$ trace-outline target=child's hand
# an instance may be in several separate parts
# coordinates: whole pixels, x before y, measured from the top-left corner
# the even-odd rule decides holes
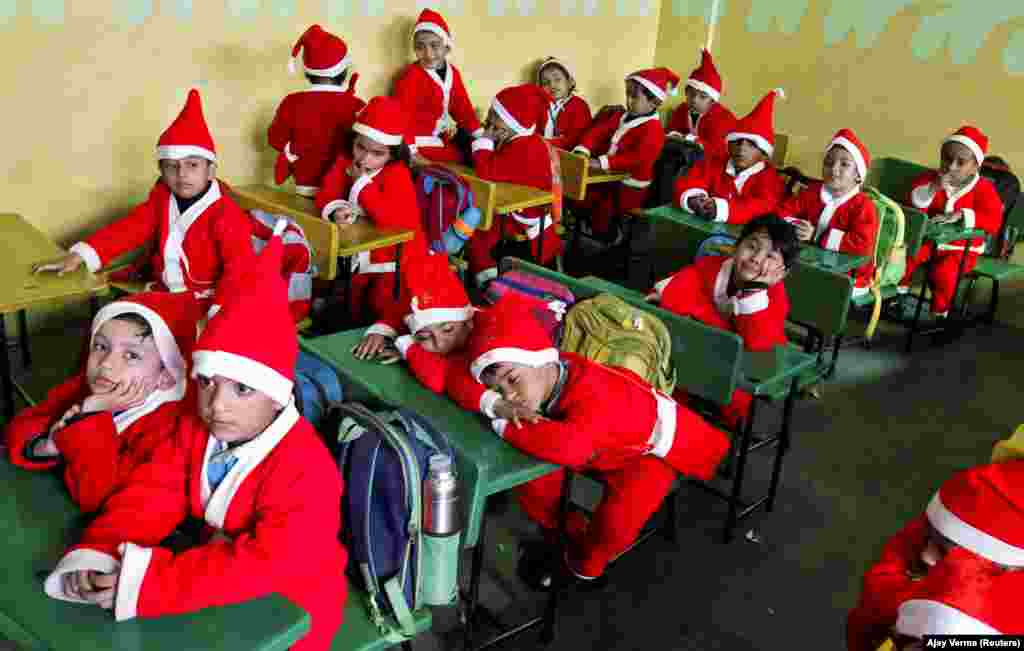
[[[52,263],[42,263],[38,264],[33,267],[33,273],[50,272],[56,272],[59,277],[75,271],[84,263],[83,258],[76,253],[70,253],[60,260]]]
[[[531,409],[522,403],[501,399],[495,403],[493,410],[497,417],[512,422],[516,428],[520,428],[523,420],[530,423],[536,423],[542,420],[546,420],[542,415]]]
[[[762,268],[762,273],[754,280],[771,286],[781,281],[786,276],[786,269],[784,265],[770,260],[766,260]]]
[[[83,595],[87,600],[98,605],[105,610],[111,610],[114,606],[119,580],[119,572],[115,572],[107,574],[92,572],[91,582],[94,588],[94,593]]]
[[[800,241],[809,241],[813,237],[815,229],[809,221],[799,219],[792,222],[795,228],[797,236]]]
[[[362,340],[352,351],[353,355],[358,359],[363,360],[369,360],[376,357],[385,350],[389,343],[388,338],[380,334],[370,334],[365,336]]]
[[[49,434],[51,438],[58,431],[64,428],[69,420],[80,413],[81,413],[81,406],[77,404],[70,406],[60,418],[59,420],[52,424],[49,430]]]
[[[117,384],[108,392],[92,394],[83,401],[81,410],[86,413],[102,411],[122,411],[142,404],[146,399],[156,388],[156,381],[137,378],[126,384],[122,382]]]
[[[963,214],[961,210],[954,211],[956,212],[937,215],[932,218],[932,222],[939,224],[951,224],[963,220]]]

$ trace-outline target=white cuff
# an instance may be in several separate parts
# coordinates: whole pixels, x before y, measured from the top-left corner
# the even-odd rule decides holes
[[[499,437],[504,438],[504,432],[508,425],[509,421],[506,419],[499,419],[497,418],[492,420],[491,424],[493,429],[499,436]]]
[[[325,205],[325,206],[321,213],[322,219],[329,221],[333,221],[331,216],[334,211],[346,205],[350,205],[348,201],[342,199],[338,199],[332,201]]]
[[[901,285],[897,285],[896,289],[898,294],[902,295],[909,294],[910,288],[909,284],[908,286]]]
[[[684,136],[684,140],[689,143],[697,143],[698,139],[698,137],[694,134],[691,133]]]
[[[494,151],[494,142],[492,139],[485,137],[481,137],[474,140],[471,145],[471,150],[474,154],[479,151]]]
[[[669,131],[666,135],[666,137],[674,137],[685,140],[685,135],[680,132],[676,131]]]
[[[684,191],[681,195],[679,203],[682,210],[690,211],[687,205],[689,198],[700,196],[710,196],[708,192],[701,188],[691,188],[691,189]]]
[[[68,249],[70,253],[78,254],[83,260],[89,271],[95,273],[102,267],[102,262],[98,254],[92,246],[85,242],[78,242]]]
[[[407,147],[410,153],[410,155],[416,155],[418,150],[418,146],[414,144],[408,144]]]
[[[870,292],[870,288],[866,286],[859,287],[855,285],[852,291],[851,298],[858,298],[867,294]]]
[[[289,163],[294,163],[299,157],[291,152],[290,146],[290,142],[285,144],[283,152],[286,158]]]
[[[364,337],[371,335],[379,335],[390,338],[395,338],[397,335],[397,331],[388,324],[381,322],[377,322],[368,327],[364,335]]]
[[[578,145],[573,149],[573,153],[577,153],[588,157],[592,154],[586,146]]]
[[[969,208],[962,208],[961,212],[963,216],[963,221],[965,229],[971,229],[975,228],[976,222],[976,214],[974,210]]]
[[[122,565],[118,582],[114,611],[116,621],[124,621],[136,617],[139,597],[141,589],[152,555],[152,549],[139,546],[129,542],[121,545],[119,549],[122,555]]]
[[[837,229],[831,229],[825,243],[824,248],[834,251],[839,251],[841,242],[846,233],[847,232]]]
[[[396,348],[405,360],[408,350],[415,342],[414,337],[407,334],[396,338],[394,344]]]
[[[654,290],[653,295],[656,296],[659,301],[661,300],[663,293],[665,289],[671,282],[675,276],[672,275],[657,282],[654,286]]]
[[[735,315],[748,315],[753,314],[768,308],[769,304],[768,294],[767,290],[760,290],[752,294],[735,300]]]
[[[221,309],[221,305],[217,304],[212,304],[209,309],[207,315],[207,321],[213,318]]]
[[[496,419],[497,417],[493,410],[496,404],[501,398],[501,394],[494,390],[488,389],[482,395],[479,402],[479,408],[482,413],[492,419]]]
[[[926,209],[932,202],[935,196],[930,183],[916,187],[911,193],[911,199],[914,206],[920,209]]]
[[[44,592],[52,598],[77,603],[91,603],[86,600],[64,592],[62,579],[64,574],[85,570],[91,570],[106,574],[119,571],[120,563],[113,557],[105,553],[89,548],[79,548],[64,556],[44,581]]]
[[[609,169],[609,161],[607,155],[603,155],[598,157],[599,164],[603,170],[608,171]]]
[[[718,222],[727,222],[730,214],[728,202],[724,198],[715,197],[713,200],[716,206],[716,214],[713,221]]]
[[[476,138],[480,138],[484,135],[485,131],[483,127],[479,127],[471,133],[472,137]]]

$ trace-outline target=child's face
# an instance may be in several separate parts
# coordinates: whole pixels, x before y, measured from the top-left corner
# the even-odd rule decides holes
[[[554,99],[562,99],[568,96],[571,90],[571,82],[562,69],[557,65],[548,65],[542,71],[540,75],[540,85],[551,94]]]
[[[376,142],[359,133],[354,140],[353,149],[353,166],[359,175],[371,173],[381,168],[391,160],[391,148]]]
[[[549,397],[557,380],[557,373],[552,373],[552,365],[533,367],[514,363],[500,362],[487,369],[482,378],[490,388],[499,392],[505,400],[521,403],[529,409],[539,411],[541,406]]]
[[[213,436],[219,440],[228,443],[247,441],[262,433],[275,419],[281,407],[266,394],[235,380],[218,375],[211,377],[197,375],[199,415]]]
[[[638,83],[632,80],[627,80],[625,84],[626,102],[627,110],[630,114],[637,115],[648,113],[657,109],[660,104],[658,100],[648,97],[643,87]]]
[[[768,284],[773,284],[786,274],[783,256],[775,246],[767,230],[763,229],[754,232],[738,243],[733,257],[734,261],[733,273],[736,278],[744,283],[757,282],[764,282]]]
[[[965,185],[978,172],[979,163],[969,148],[959,142],[947,142],[942,145],[940,154],[941,158],[940,171],[943,175],[947,176],[950,182],[955,185]]]
[[[497,143],[501,143],[515,135],[515,133],[504,121],[493,108],[490,108],[485,121],[485,134],[491,138]]]
[[[690,110],[702,115],[706,114],[714,103],[714,99],[705,92],[697,89],[690,86],[686,86],[685,93],[687,104]]]
[[[834,146],[827,151],[823,161],[822,174],[825,186],[834,194],[843,194],[852,190],[861,180],[854,160],[850,153],[842,147]]]
[[[465,321],[453,321],[430,325],[420,329],[414,335],[415,340],[428,352],[444,355],[463,349],[472,330],[472,320]]]
[[[734,166],[738,171],[742,171],[766,159],[766,155],[749,139],[742,138],[733,140],[728,143],[729,154]]]
[[[177,160],[165,159],[158,161],[162,179],[174,195],[182,199],[192,199],[204,191],[214,176],[215,166],[209,161],[200,157],[192,156]]]
[[[86,373],[87,384],[91,393],[108,393],[116,389],[124,389],[134,380],[163,391],[174,386],[174,378],[165,369],[154,340],[152,336],[143,336],[139,326],[131,322],[112,318],[104,323],[95,334],[87,360]]]
[[[413,44],[415,54],[419,63],[424,69],[431,70],[441,69],[445,64],[445,60],[451,48],[445,44],[442,38],[436,34],[426,31],[419,31],[414,35]]]
[[[930,524],[928,526],[928,539],[926,544],[920,554],[921,561],[929,568],[937,564],[949,551],[958,546],[955,542],[946,537]]]

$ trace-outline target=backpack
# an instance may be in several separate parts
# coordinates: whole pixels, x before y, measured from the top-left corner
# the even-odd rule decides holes
[[[652,182],[645,199],[644,208],[651,208],[674,203],[674,194],[675,182],[678,177],[686,174],[693,165],[704,157],[703,149],[694,143],[681,141],[667,138],[658,158],[653,167]]]
[[[898,203],[871,186],[864,186],[863,191],[872,201],[876,208],[880,225],[873,256],[875,272],[870,288],[874,301],[872,313],[865,335],[868,340],[872,338],[880,318],[882,298],[881,292],[883,288],[898,285],[906,270],[907,247],[905,240],[905,216],[901,207]]]
[[[300,351],[296,362],[294,387],[293,392],[299,413],[313,425],[314,429],[321,432],[329,431],[327,420],[331,408],[342,402],[344,394],[337,373],[332,367],[313,355]]]
[[[572,292],[562,284],[554,280],[513,269],[500,275],[488,284],[484,293],[484,299],[492,305],[508,294],[515,294],[533,305],[530,310],[548,334],[553,344],[557,346],[562,336],[562,317],[575,302],[575,298]]]
[[[1005,259],[1012,255],[1019,233],[1016,228],[1007,223],[1007,218],[1016,206],[1021,192],[1021,183],[1017,176],[1013,174],[1009,166],[1000,156],[987,156],[981,166],[980,171],[981,176],[990,180],[993,184],[1003,203],[1003,227],[999,230],[999,238],[990,238],[986,240],[986,254]]]
[[[703,240],[699,246],[693,260],[696,260],[706,256],[724,256],[731,257],[734,255],[737,243],[737,239],[729,235],[712,235]]]
[[[338,464],[345,486],[342,508],[343,540],[350,552],[349,574],[363,589],[371,618],[382,633],[395,643],[409,639],[416,634],[412,613],[424,604],[424,594],[437,594],[439,586],[425,584],[437,577],[445,575],[452,584],[447,592],[455,596],[457,571],[438,572],[436,568],[424,568],[424,561],[431,562],[436,556],[424,554],[422,528],[422,486],[428,471],[428,460],[434,454],[444,454],[455,460],[454,452],[446,436],[437,430],[424,418],[405,408],[375,412],[358,403],[348,402],[337,406],[341,419],[338,431]]]
[[[459,253],[480,223],[481,215],[474,203],[472,192],[464,180],[456,173],[444,167],[431,165],[420,169],[415,184],[417,201],[427,237],[431,250],[440,253],[454,255]]]
[[[567,313],[560,349],[565,352],[571,352],[608,366],[628,369],[667,395],[671,395],[675,385],[675,372],[671,359],[671,337],[664,323],[655,316],[629,304],[613,294],[603,293],[577,304]]]
[[[261,252],[272,235],[274,225],[278,219],[288,220],[288,225],[282,235],[284,249],[282,259],[282,275],[288,283],[289,310],[295,323],[303,321],[309,314],[311,308],[313,279],[317,273],[317,269],[313,261],[313,251],[301,227],[293,220],[285,216],[276,215],[257,209],[248,210],[252,225],[252,243],[255,254]]]

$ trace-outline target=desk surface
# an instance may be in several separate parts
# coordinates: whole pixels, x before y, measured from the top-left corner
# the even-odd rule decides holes
[[[10,313],[40,304],[86,296],[105,290],[106,284],[104,280],[89,273],[83,266],[76,272],[60,277],[53,273],[33,274],[32,269],[36,263],[55,261],[67,253],[19,214],[0,214],[0,279],[0,313]]]
[[[39,573],[50,571],[84,522],[68,496],[58,475],[20,470],[3,459],[0,463],[0,514],[5,532],[0,564],[0,636],[5,636],[28,649],[50,649],[56,651],[154,651],[258,649],[262,651],[284,651],[309,631],[310,619],[306,613],[282,597],[276,595],[232,606],[209,608],[192,614],[115,622],[111,614],[94,606],[53,600],[44,594]]]
[[[553,197],[551,192],[523,185],[483,180],[495,184],[495,204],[494,209],[497,214],[504,214],[532,207],[547,205],[552,202]],[[480,178],[471,167],[452,163],[445,163],[444,165],[455,171],[460,175],[479,179]]]
[[[618,172],[589,172],[585,180],[587,185],[605,183],[610,182],[621,181],[629,177],[629,174]]]
[[[357,329],[316,338],[300,339],[301,347],[333,366],[347,381],[362,387],[375,398],[393,405],[400,405],[414,409],[448,434],[459,457],[459,468],[467,506],[467,525],[464,535],[466,548],[475,545],[487,497],[549,473],[557,467],[522,453],[504,441],[493,432],[484,416],[464,410],[446,397],[437,395],[420,384],[408,371],[404,364],[382,365],[355,359],[350,351],[362,339],[364,329]]]

